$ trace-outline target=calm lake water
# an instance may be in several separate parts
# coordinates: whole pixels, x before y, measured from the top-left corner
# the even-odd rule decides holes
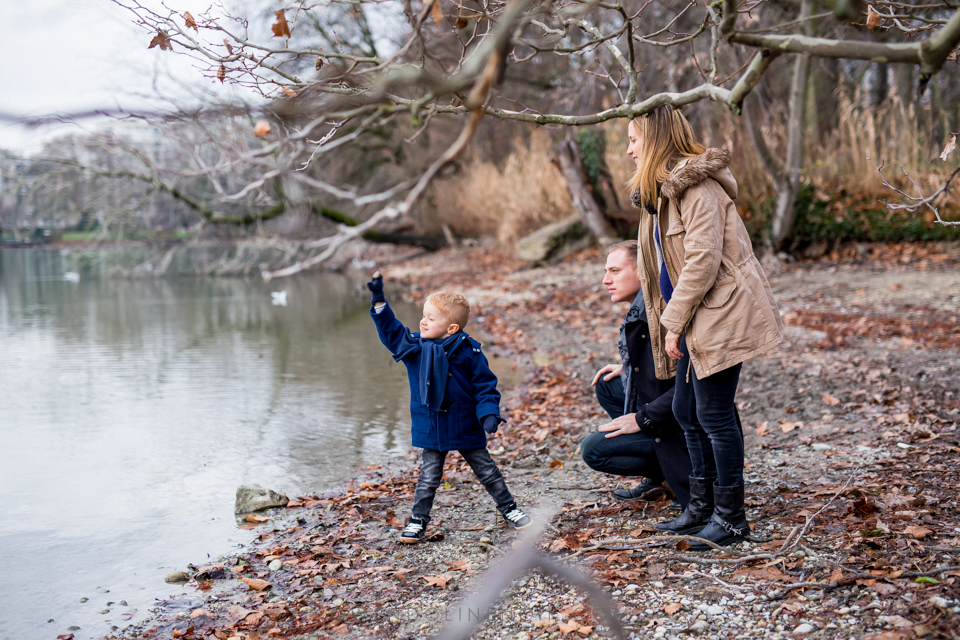
[[[54,250],[0,250],[0,625],[0,640],[52,639],[74,625],[77,640],[99,637],[144,617],[155,599],[186,591],[162,581],[166,573],[225,554],[252,539],[255,533],[238,528],[232,512],[236,486],[252,482],[294,495],[320,490],[356,475],[358,468],[410,450],[407,378],[379,342],[369,316],[363,278],[319,273],[265,284],[259,280],[207,279],[135,280],[100,278],[81,272],[79,283],[63,277],[75,265],[70,256]],[[416,308],[400,306],[397,314],[408,324],[419,318]],[[286,290],[288,306],[273,306],[271,292]]]

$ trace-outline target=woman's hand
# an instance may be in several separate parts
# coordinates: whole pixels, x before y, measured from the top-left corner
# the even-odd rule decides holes
[[[668,330],[665,340],[664,348],[667,355],[673,359],[678,360],[682,358],[684,354],[679,349],[680,336],[672,331]]]
[[[608,364],[599,370],[595,376],[591,384],[593,387],[597,384],[602,376],[605,381],[609,381],[616,377],[620,377],[623,365],[621,364]]]
[[[629,413],[617,418],[610,422],[599,427],[598,431],[603,432],[607,432],[606,438],[612,438],[624,434],[638,433],[640,428],[636,421],[636,413]]]

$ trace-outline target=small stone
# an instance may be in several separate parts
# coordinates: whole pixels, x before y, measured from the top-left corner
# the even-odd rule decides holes
[[[492,542],[490,538],[486,537],[481,537],[479,540],[480,543],[488,544]]]
[[[128,604],[125,600],[121,600],[119,603],[120,606],[128,606]]]
[[[744,603],[751,603],[757,600],[759,598],[754,594],[749,594],[743,598]]]
[[[806,557],[807,554],[802,550],[797,550],[791,555],[796,558],[801,558]]]
[[[272,571],[279,571],[283,566],[282,560],[275,559],[268,564],[268,569]]]
[[[934,606],[938,608],[944,609],[949,606],[949,602],[944,598],[939,596],[935,596],[930,598],[930,603]],[[81,599],[82,602],[86,599]]]
[[[716,605],[712,605],[706,608],[706,613],[712,616],[721,615],[724,611],[723,607]]]
[[[703,633],[708,627],[706,621],[702,620],[697,620],[688,630],[690,633],[697,634]]]
[[[332,601],[333,606],[338,607],[342,605],[344,601],[342,598],[337,598]]]
[[[394,624],[399,624],[400,622],[401,621],[397,618],[393,616],[392,615],[389,619],[390,622]]]
[[[815,629],[812,625],[807,623],[803,623],[796,627],[792,633],[795,634],[806,634],[810,633]]]
[[[285,507],[290,500],[286,495],[255,485],[242,485],[237,489],[235,503],[235,514],[247,513],[275,507]]]
[[[86,597],[81,597],[79,600],[80,603],[84,603],[88,602],[88,598]]]
[[[851,611],[850,607],[842,607],[838,609],[837,608],[836,613],[840,615],[845,615]]]
[[[104,610],[100,610],[99,612],[101,615],[106,614],[110,612],[110,609],[102,609]]]
[[[186,582],[191,578],[187,574],[182,571],[176,571],[169,574],[164,578],[165,582],[170,583],[175,583]]]

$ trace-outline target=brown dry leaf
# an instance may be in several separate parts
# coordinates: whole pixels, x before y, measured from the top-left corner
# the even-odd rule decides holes
[[[940,157],[941,160],[946,161],[948,155],[956,149],[957,143],[957,135],[952,135],[951,139],[946,143]]]
[[[405,577],[407,573],[415,572],[415,569],[409,568],[402,568],[391,572],[390,573],[395,576],[402,581],[405,581]]]
[[[298,96],[298,92],[288,87],[282,87],[281,92],[285,95],[290,98],[295,98]]]
[[[222,84],[224,82],[226,74],[226,69],[224,65],[220,65],[217,73],[217,77]],[[292,504],[295,506],[301,506],[302,503],[299,504],[288,503],[288,508]]]
[[[455,21],[455,25],[457,29],[463,29],[467,27],[469,23],[468,19],[463,16],[458,16]]]
[[[682,604],[678,602],[672,603],[662,606],[663,611],[669,615],[673,615],[677,613],[681,608]]]
[[[911,525],[906,528],[904,532],[909,535],[916,539],[921,540],[934,533],[931,529],[919,526],[915,526]]]
[[[190,614],[190,618],[195,618],[203,616],[204,617],[215,618],[214,614],[206,610],[202,609],[194,609]]]
[[[534,620],[534,627],[539,628],[545,628],[553,625],[554,621],[549,618]]]
[[[198,31],[198,27],[193,17],[189,12],[185,12],[182,17],[184,18],[185,22],[185,26],[188,28],[192,28],[196,31]]]
[[[257,122],[254,128],[253,132],[255,137],[260,138],[265,137],[271,133],[272,129],[270,122],[263,120]]]
[[[247,514],[245,518],[246,521],[257,523],[261,523],[270,521],[273,518],[264,516],[260,516],[253,514]]]
[[[821,395],[823,402],[830,406],[835,406],[839,404],[840,400],[833,396],[829,392],[825,392]]]
[[[183,629],[176,629],[172,630],[172,638],[177,639],[193,633],[194,631],[194,625],[190,624],[187,628]]]
[[[161,50],[172,51],[172,45],[169,37],[165,31],[158,31],[149,44],[148,49],[151,49],[157,45]]]
[[[889,596],[898,592],[899,588],[892,584],[878,581],[870,586],[875,592],[882,596]]]
[[[278,20],[272,26],[274,37],[291,37],[290,29],[284,14],[285,9],[281,9],[274,12]]]
[[[249,615],[253,613],[253,611],[244,608],[238,605],[234,605],[227,608],[228,617],[227,622],[227,626],[231,626],[236,624],[245,619]]]
[[[780,424],[781,431],[784,433],[789,433],[795,429],[799,429],[803,427],[804,422],[791,422],[781,421]]]
[[[881,16],[878,12],[874,10],[872,6],[868,6],[866,25],[870,30],[875,30],[880,24],[881,20]]]
[[[223,42],[227,50],[229,55],[233,56],[233,48],[226,38],[225,39],[224,37]]]
[[[563,633],[569,633],[574,632],[579,630],[580,626],[576,621],[570,621],[566,623],[561,622],[557,625],[560,632]]]
[[[316,71],[320,71],[324,63],[324,62],[322,58],[318,56],[318,57],[315,63],[315,69]]]
[[[271,583],[261,579],[242,577],[241,576],[241,580],[252,590],[258,591],[262,591],[271,588]]]
[[[563,465],[562,461],[558,460],[554,460],[549,464],[550,468],[554,469],[558,468],[562,469]]]
[[[433,576],[421,576],[429,585],[434,586],[439,586],[444,589],[446,585],[451,579],[450,577],[442,575],[437,575]]]
[[[757,423],[756,428],[756,436],[761,437],[766,435],[771,432],[768,426],[768,422],[763,422]]]
[[[454,561],[448,561],[447,563],[448,567],[452,570],[463,571],[469,571],[471,563],[467,558],[462,560]]]
[[[691,544],[685,540],[681,540],[676,543],[675,548],[680,551],[684,551],[690,548]]]
[[[433,0],[433,3],[431,7],[431,16],[437,26],[441,26],[444,17],[442,8],[440,4],[440,0]]]
[[[577,630],[578,633],[585,635],[589,635],[593,631],[593,627],[591,626],[585,626],[581,625]]]

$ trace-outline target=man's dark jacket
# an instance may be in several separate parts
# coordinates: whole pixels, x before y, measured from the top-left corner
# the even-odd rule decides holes
[[[689,477],[692,469],[685,437],[681,427],[674,416],[672,408],[675,379],[659,380],[656,375],[648,325],[642,295],[637,295],[640,311],[639,318],[624,322],[624,336],[631,369],[629,377],[632,389],[625,389],[627,412],[637,412],[637,420],[642,432],[653,439],[655,450],[665,479],[684,508],[689,501]],[[645,425],[644,416],[650,421]],[[636,317],[636,313],[627,315]]]

